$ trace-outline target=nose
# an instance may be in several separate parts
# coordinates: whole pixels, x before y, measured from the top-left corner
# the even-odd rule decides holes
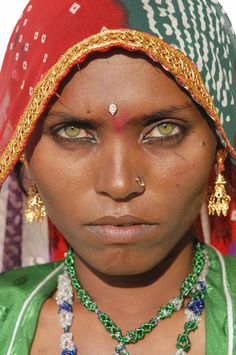
[[[138,151],[132,150],[132,153],[128,148],[118,144],[114,145],[109,147],[108,151],[104,152],[104,154],[101,154],[99,161],[100,161],[98,170],[96,168],[96,178],[95,189],[97,193],[106,196],[108,196],[114,200],[118,201],[122,201],[129,200],[143,193],[146,188],[139,183],[144,179],[140,173],[141,169],[140,164],[136,164],[137,160],[136,155]]]

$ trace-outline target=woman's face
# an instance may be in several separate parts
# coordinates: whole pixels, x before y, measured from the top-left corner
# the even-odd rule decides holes
[[[128,275],[146,272],[161,262],[188,232],[193,224],[205,196],[210,171],[215,158],[216,140],[208,125],[192,101],[177,84],[162,71],[140,56],[120,54],[114,54],[104,58],[100,57],[88,63],[82,70],[78,72],[66,86],[57,102],[52,107],[45,121],[41,124],[42,134],[34,134],[31,139],[31,146],[27,153],[32,176],[38,186],[49,217],[70,243],[79,257],[95,269],[103,273],[112,275]],[[115,116],[110,115],[109,108],[110,103],[116,103],[118,110]],[[139,176],[145,183],[145,190],[134,179]]]

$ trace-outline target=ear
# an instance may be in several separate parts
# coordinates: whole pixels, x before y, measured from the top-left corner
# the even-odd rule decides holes
[[[19,179],[20,183],[25,191],[28,191],[31,186],[33,185],[34,181],[33,177],[31,173],[30,167],[26,157],[26,155],[27,154],[23,153],[20,158],[19,161],[21,164],[19,171]]]

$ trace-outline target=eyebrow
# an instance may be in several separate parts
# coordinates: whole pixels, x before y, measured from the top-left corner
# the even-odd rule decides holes
[[[184,111],[191,110],[193,111],[194,109],[192,105],[187,103],[188,104],[178,105],[172,105],[164,108],[160,110],[146,115],[142,115],[142,116],[137,118],[142,122],[144,126],[147,126],[159,120],[168,118],[175,117],[175,115]],[[59,119],[63,122],[74,123],[72,122],[77,122],[81,125],[87,128],[94,129],[96,129],[100,124],[96,120],[87,118],[82,118],[78,116],[75,116],[69,113],[57,111],[52,111],[47,114],[46,120],[49,118],[54,117]]]
[[[172,118],[176,116],[176,114],[181,113],[181,112],[190,110],[193,111],[194,109],[194,107],[190,104],[185,104],[181,105],[172,105],[162,109],[156,112],[154,112],[144,116],[143,118],[143,122],[145,126],[152,124],[152,123],[162,119]]]
[[[72,123],[77,122],[82,126],[86,128],[92,129],[96,129],[99,125],[100,124],[96,121],[92,119],[84,119],[66,112],[54,111],[52,111],[48,113],[45,120],[52,118],[54,118],[53,117],[61,120],[61,123],[67,122],[68,123]]]

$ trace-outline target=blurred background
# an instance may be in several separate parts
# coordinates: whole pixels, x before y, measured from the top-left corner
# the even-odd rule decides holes
[[[20,16],[23,9],[29,1],[27,0],[8,0],[6,1],[2,0],[0,4],[0,68],[1,66],[7,44],[12,31],[17,21]],[[232,23],[235,30],[236,30],[236,0],[219,0],[219,1],[226,11]]]

